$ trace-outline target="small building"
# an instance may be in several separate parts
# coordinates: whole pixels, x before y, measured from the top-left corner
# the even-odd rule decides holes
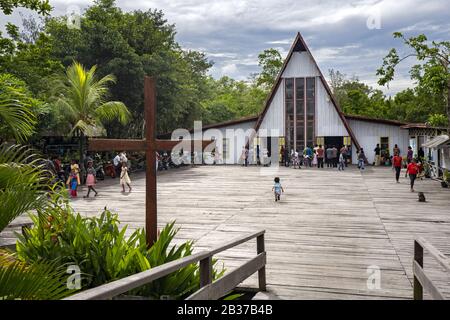
[[[257,116],[202,127],[203,139],[215,138],[216,148],[224,159],[222,163],[233,164],[239,163],[242,151],[246,145],[249,149],[250,162],[255,163],[258,156],[262,157],[265,153],[271,156],[276,153],[279,160],[282,148],[290,153],[294,150],[302,151],[307,146],[319,145],[328,146],[335,146],[339,149],[344,145],[350,146],[352,163],[357,163],[357,152],[360,148],[364,148],[369,163],[373,163],[375,158],[374,149],[378,143],[384,155],[391,156],[395,145],[400,148],[401,154],[405,155],[409,145],[413,146],[417,155],[417,147],[423,142],[428,141],[430,136],[438,134],[436,130],[431,133],[431,128],[422,128],[420,124],[412,125],[404,122],[382,119],[375,119],[362,116],[343,114],[332,94],[331,90],[319,67],[299,32],[292,46],[277,77],[274,85],[266,100],[263,111]],[[191,135],[193,131],[182,134],[177,133],[171,137],[177,139],[181,136]]]
[[[425,148],[429,148],[433,160],[429,162],[432,166],[431,173],[433,177],[437,178],[441,177],[445,169],[450,170],[450,139],[449,135],[440,135],[431,139],[422,145]]]

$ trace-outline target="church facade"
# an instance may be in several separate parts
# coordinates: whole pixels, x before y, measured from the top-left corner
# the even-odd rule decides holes
[[[301,35],[298,33],[272,89],[267,99],[263,110],[260,115],[203,127],[203,139],[214,139],[216,143],[216,151],[220,153],[221,163],[230,164],[240,163],[242,149],[245,147],[249,148],[250,163],[256,163],[256,157],[262,157],[265,152],[273,159],[273,155],[279,155],[282,145],[289,153],[293,150],[303,151],[306,146],[323,145],[321,146],[335,146],[339,149],[344,145],[350,146],[352,163],[357,163],[357,150],[363,148],[370,164],[374,161],[374,149],[378,143],[381,149],[391,155],[395,144],[400,148],[402,155],[406,154],[407,148],[411,145],[417,154],[420,144],[427,141],[430,137],[410,136],[411,124],[395,121],[343,114],[335,99],[321,71]]]

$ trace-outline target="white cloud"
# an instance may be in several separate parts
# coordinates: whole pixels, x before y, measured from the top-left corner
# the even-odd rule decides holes
[[[332,0],[117,0],[117,4],[125,11],[135,10],[162,9],[169,23],[176,23],[177,39],[184,48],[205,52],[209,58],[216,62],[211,72],[216,78],[224,74],[244,80],[250,73],[258,71],[257,56],[263,50],[273,46],[280,50],[282,57],[286,56],[297,31],[301,31],[325,75],[330,67],[350,75],[356,75],[372,84],[376,83],[375,73],[390,48],[394,46],[401,48],[401,42],[392,38],[392,33],[399,30],[412,34],[425,32],[430,39],[447,39],[450,32],[450,13],[447,0],[344,0],[340,1]],[[64,14],[69,5],[78,5],[84,10],[94,0],[49,0],[55,8],[54,15]],[[408,73],[408,63],[399,71],[399,82],[395,85],[398,89],[410,84]],[[379,14],[381,29],[368,29],[366,24],[368,17]],[[1,17],[2,25],[5,17]],[[389,91],[393,90],[394,84]]]

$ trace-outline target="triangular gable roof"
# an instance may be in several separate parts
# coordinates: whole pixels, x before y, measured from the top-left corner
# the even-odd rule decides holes
[[[360,149],[360,145],[355,136],[345,117],[337,103],[332,93],[330,88],[314,58],[304,40],[298,31],[295,41],[291,47],[289,52],[277,77],[274,85],[265,103],[265,106],[263,111],[260,115],[255,125],[255,130],[257,133],[261,125],[266,114],[282,80],[282,76],[294,52],[299,52],[306,51],[310,56],[319,73],[319,76],[325,88],[331,99],[332,103],[336,110],[340,118],[351,138],[357,149]]]

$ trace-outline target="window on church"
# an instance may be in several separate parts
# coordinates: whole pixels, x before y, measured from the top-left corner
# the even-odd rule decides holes
[[[294,107],[294,78],[285,79],[285,92],[286,114],[286,144],[290,150],[294,148],[294,140],[295,142],[294,135],[295,131],[294,128],[295,124],[294,120],[295,116]]]
[[[313,146],[315,131],[314,133],[315,111],[315,78],[306,78],[306,111],[307,127],[307,131],[306,142],[308,146]]]
[[[286,117],[286,146],[291,150],[295,148],[302,152],[306,145],[313,146],[315,139],[315,80],[314,76],[309,78],[289,78],[285,79],[285,95]]]
[[[296,148],[300,151],[304,150],[305,144],[305,132],[304,134],[305,128],[305,109],[304,111],[305,105],[305,78],[295,78],[296,94]]]

